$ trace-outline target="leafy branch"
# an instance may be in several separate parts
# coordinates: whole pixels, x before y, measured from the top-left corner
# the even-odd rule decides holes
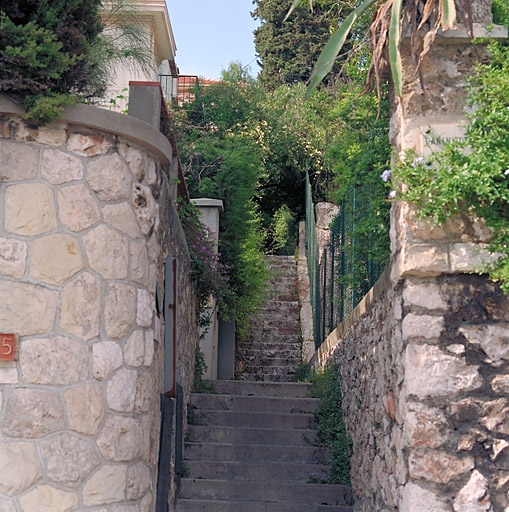
[[[486,269],[493,280],[500,282],[503,290],[509,294],[509,47],[491,43],[492,63],[478,66],[476,75],[470,82],[468,103],[472,113],[468,115],[470,120],[464,141],[448,144],[443,151],[433,153],[428,157],[419,157],[413,152],[407,153],[406,157],[393,168],[393,175],[396,183],[405,183],[405,190],[397,193],[397,198],[415,203],[419,215],[428,219],[435,224],[443,224],[452,214],[459,213],[483,219],[493,235],[489,250],[499,256],[498,260]]]
[[[421,7],[422,2],[418,0],[410,0],[403,8],[403,0],[386,0],[377,9],[370,28],[372,52],[372,57],[367,79],[367,87],[371,88],[374,84],[380,92],[381,77],[387,66],[385,52],[388,47],[388,56],[394,88],[398,96],[402,95],[403,74],[400,51],[402,19],[406,19],[410,29],[413,55],[419,53],[416,59],[416,71],[429,50],[440,27],[444,30],[455,27],[456,21],[456,11],[454,0],[426,0],[425,4]],[[380,0],[363,0],[347,17],[333,33],[316,62],[309,81],[308,90],[308,95],[317,87],[331,70],[357,20]],[[292,13],[302,0],[294,0],[286,18]],[[428,25],[425,35],[421,38],[416,37]],[[466,12],[469,12],[469,2],[465,1]],[[434,16],[434,23],[430,23]]]

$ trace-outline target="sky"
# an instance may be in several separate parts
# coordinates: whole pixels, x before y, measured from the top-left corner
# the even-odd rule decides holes
[[[250,66],[252,75],[256,76],[259,70],[255,60],[255,49],[253,39],[253,31],[259,23],[249,16],[254,7],[251,0],[166,0],[177,48],[176,62],[181,74],[195,75],[219,80],[222,69],[226,69],[231,61],[240,61],[243,66]]]

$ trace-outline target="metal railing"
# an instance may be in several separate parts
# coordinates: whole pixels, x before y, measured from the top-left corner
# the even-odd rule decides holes
[[[159,79],[164,96],[167,102],[171,103],[173,105],[182,105],[188,102],[194,101],[197,88],[199,85],[199,80],[198,76],[192,75],[164,75],[159,75]]]
[[[317,349],[326,338],[358,304],[380,277],[388,262],[381,264],[357,250],[356,235],[356,224],[363,216],[364,210],[370,206],[373,191],[366,187],[354,187],[346,200],[342,201],[339,206],[339,213],[330,225],[330,240],[320,256],[317,239],[314,204],[312,200],[310,180],[308,176],[306,186],[306,242],[313,314],[313,325],[315,345]]]

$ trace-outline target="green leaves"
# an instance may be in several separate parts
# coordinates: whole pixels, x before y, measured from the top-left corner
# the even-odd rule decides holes
[[[315,65],[309,82],[307,95],[309,96],[312,92],[332,69],[335,61],[349,34],[355,22],[370,6],[374,4],[376,0],[365,0],[348,16],[331,37],[320,55]]]
[[[398,96],[402,96],[403,80],[402,58],[400,53],[401,33],[401,26],[403,14],[403,0],[387,0],[379,5],[370,29],[372,40],[371,44],[373,57],[368,76],[369,85],[373,82],[376,76],[377,89],[380,91],[381,71],[384,66],[384,48],[388,45],[389,61],[395,91]],[[426,0],[422,15],[415,3],[406,3],[405,9],[408,19],[409,26],[413,26],[415,34],[412,35],[412,50],[417,41],[423,41],[417,67],[429,50],[439,28],[446,30],[454,27],[456,22],[456,11],[454,0],[439,0],[439,6],[435,22],[431,24],[423,38],[414,37],[430,18],[431,14],[438,9],[434,0]],[[332,35],[317,60],[310,78],[308,89],[308,95],[316,88],[331,70],[353,27],[358,18],[374,4],[376,0],[364,0],[349,15]],[[287,14],[285,21],[301,1],[295,0]],[[390,11],[390,22],[387,20]]]
[[[396,94],[401,97],[402,93],[402,83],[403,79],[402,72],[402,65],[401,56],[399,48],[401,36],[401,14],[402,0],[394,0],[391,13],[391,20],[389,30],[389,37],[388,41],[389,49],[389,58],[390,64],[394,87]]]

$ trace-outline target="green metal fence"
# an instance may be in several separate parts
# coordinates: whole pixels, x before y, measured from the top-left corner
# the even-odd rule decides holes
[[[319,257],[318,250],[314,205],[312,199],[310,180],[308,176],[306,186],[306,238],[308,265],[313,313],[313,324],[315,345],[317,349],[325,339],[357,305],[375,283],[384,270],[386,263],[378,263],[358,249],[360,244],[356,243],[356,224],[363,217],[363,213],[370,205],[373,192],[369,187],[355,187],[348,196],[347,200],[342,201],[339,206],[339,213],[330,226],[330,241]]]

